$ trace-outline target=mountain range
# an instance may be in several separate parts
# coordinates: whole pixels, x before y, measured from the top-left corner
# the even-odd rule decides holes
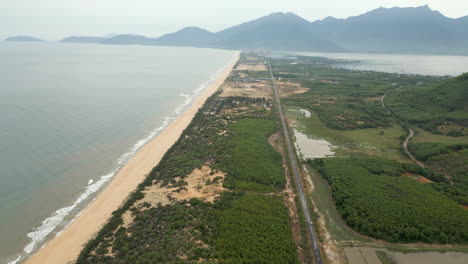
[[[294,51],[339,52],[402,53],[468,55],[468,15],[457,19],[449,18],[437,11],[432,10],[427,6],[409,8],[379,8],[358,16],[341,19],[330,17],[312,23],[292,13],[274,13],[264,17],[228,28],[215,33],[196,27],[187,27],[179,31],[154,38],[138,35],[118,35],[110,37],[82,37],[78,36],[66,38],[62,42],[82,42],[121,45],[140,45],[183,46],[230,49],[256,49]]]

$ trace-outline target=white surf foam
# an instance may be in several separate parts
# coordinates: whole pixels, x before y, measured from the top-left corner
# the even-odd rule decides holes
[[[20,255],[18,258],[8,263],[9,264],[15,264],[19,261],[20,261],[22,257]]]
[[[72,205],[60,209],[56,211],[48,218],[43,221],[39,227],[32,229],[34,230],[26,235],[32,240],[24,247],[23,252],[18,258],[8,263],[9,264],[15,264],[22,260],[32,253],[37,247],[55,228],[61,224],[65,217],[67,217],[76,207],[90,196],[95,193],[116,174],[119,169],[134,156],[137,151],[166,127],[189,106],[193,100],[199,93],[214,82],[218,77],[222,73],[232,64],[232,59],[229,63],[217,70],[214,74],[210,75],[208,80],[202,84],[189,95],[182,93],[179,95],[187,99],[180,105],[175,108],[175,113],[177,116],[166,117],[160,126],[151,131],[147,136],[139,141],[129,149],[129,151],[121,155],[116,161],[117,167],[110,173],[100,177],[100,179],[94,183],[90,180],[85,190],[75,201]],[[67,226],[71,224],[75,220],[77,216],[83,212],[82,209]],[[61,233],[60,231],[57,235]]]

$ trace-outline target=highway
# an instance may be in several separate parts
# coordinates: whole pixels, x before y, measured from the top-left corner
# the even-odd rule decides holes
[[[277,107],[280,118],[285,143],[292,171],[296,185],[301,205],[307,228],[308,234],[312,243],[312,247],[314,255],[314,264],[324,264],[321,256],[320,249],[316,233],[315,232],[306,197],[305,196],[303,187],[301,179],[299,172],[298,164],[291,141],[290,137],[287,123],[284,114],[283,108],[281,103],[279,91],[275,81],[270,62],[268,62],[268,65],[271,77],[272,85],[274,90],[274,94]]]

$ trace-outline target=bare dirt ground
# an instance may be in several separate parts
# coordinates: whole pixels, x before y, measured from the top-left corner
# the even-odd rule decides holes
[[[144,190],[145,197],[135,204],[143,210],[146,208],[143,204],[149,204],[153,207],[162,206],[179,201],[186,201],[195,198],[208,202],[213,202],[222,192],[226,190],[223,186],[224,177],[225,177],[224,173],[220,171],[214,171],[206,165],[195,169],[183,179],[187,184],[181,189],[178,187],[162,187],[160,182]],[[134,220],[134,217],[131,210],[127,210],[122,216],[123,221],[122,226],[126,228],[130,227]],[[112,246],[108,247],[109,256],[112,256]],[[176,178],[177,182],[182,179]]]
[[[213,202],[222,192],[226,190],[223,186],[224,177],[225,177],[224,173],[219,171],[212,171],[210,167],[204,166],[200,169],[196,169],[190,174],[186,176],[184,180],[188,183],[183,190],[179,192],[173,193],[173,198],[177,201],[189,200],[195,198],[208,202]],[[216,178],[219,181],[213,182]]]
[[[273,90],[269,81],[263,81],[261,82],[238,83],[230,82],[225,84],[222,88],[222,92],[221,97],[225,97],[238,96],[256,98],[273,98]],[[301,88],[300,84],[289,82],[277,82],[280,91],[281,97],[287,97],[293,95],[300,94],[308,91],[308,88],[302,87]]]
[[[340,247],[338,242],[332,239],[331,236],[326,228],[325,224],[325,220],[323,214],[321,214],[318,210],[314,208],[314,211],[319,215],[318,222],[320,232],[323,238],[322,245],[323,251],[329,263],[339,264],[343,264],[347,263],[346,260],[345,256],[343,255],[341,247]]]
[[[266,81],[262,82],[248,83],[235,83],[231,82],[226,84],[222,87],[222,92],[221,97],[227,97],[236,96],[256,98],[273,98],[273,92],[270,83]]]
[[[285,82],[277,81],[276,83],[278,86],[280,92],[280,96],[282,97],[286,97],[297,94],[300,94],[308,91],[309,89],[301,86],[300,84],[292,82]]]
[[[364,99],[366,102],[376,102],[381,101],[381,97],[368,97]]]
[[[224,173],[219,171],[212,171],[210,167],[204,165],[201,169],[197,168],[183,179],[188,184],[181,188],[181,191],[179,187],[162,187],[160,183],[153,185],[144,191],[145,196],[136,205],[140,205],[146,202],[156,207],[160,202],[162,206],[177,201],[182,201],[194,198],[209,202],[213,202],[225,189],[223,186],[224,177],[225,177]],[[219,179],[215,182],[214,182],[215,178]],[[181,180],[180,178],[175,180]]]
[[[434,182],[428,179],[423,176],[409,173],[402,174],[404,175],[402,176],[407,177],[417,181],[421,183],[432,183]]]
[[[235,70],[242,71],[267,71],[267,68],[265,64],[257,63],[253,64],[239,64]]]

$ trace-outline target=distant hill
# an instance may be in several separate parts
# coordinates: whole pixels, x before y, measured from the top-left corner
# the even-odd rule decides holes
[[[120,34],[122,35],[117,35],[113,37],[105,39],[100,42],[102,44],[123,45],[154,45],[154,39],[146,37],[141,35],[125,34]]]
[[[107,39],[103,37],[99,37],[81,36],[70,36],[72,37],[68,37],[62,40],[61,41],[61,42],[68,43],[100,43]]]
[[[211,45],[215,42],[215,34],[206,30],[196,27],[186,27],[181,30],[174,33],[164,35],[154,40],[155,45],[174,46],[184,46],[203,47]]]
[[[16,41],[19,42],[42,42],[43,40],[29,36],[16,36],[12,37],[9,37],[5,39],[5,41],[12,42]]]
[[[441,125],[448,125],[448,129],[457,130],[459,126],[468,128],[468,73],[464,74],[441,83],[430,87],[418,86],[412,88],[400,89],[390,93],[386,101],[391,109],[404,119],[410,122],[419,124],[423,127],[429,130],[436,130],[436,126]]]
[[[446,17],[439,12],[431,10],[427,5],[413,8],[379,8],[358,16],[342,19],[330,17],[312,23],[292,13],[275,13],[213,33],[197,27],[187,27],[181,30],[155,38],[150,38],[138,35],[118,35],[106,38],[80,37],[67,38],[67,42],[87,42],[124,45],[132,44],[138,45],[185,46],[232,49],[257,49],[295,51],[339,52],[413,53],[420,54],[443,54],[468,55],[468,16],[455,19]]]

